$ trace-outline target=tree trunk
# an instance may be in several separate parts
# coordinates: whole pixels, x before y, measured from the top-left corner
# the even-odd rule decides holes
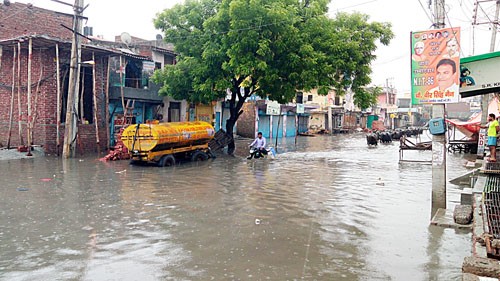
[[[226,134],[231,137],[231,141],[228,144],[228,148],[227,153],[232,156],[235,150],[235,145],[233,136],[234,132],[233,129],[239,117],[243,113],[241,109],[247,97],[249,97],[251,93],[247,88],[242,94],[242,89],[244,89],[239,86],[243,80],[241,79],[237,80],[233,80],[233,89],[231,93],[231,99],[228,99],[230,112],[230,116],[226,123]]]
[[[235,150],[235,144],[233,136],[233,129],[236,122],[236,120],[231,111],[231,115],[229,119],[227,120],[226,125],[226,134],[231,137],[231,141],[228,144],[228,148],[227,153],[232,156]]]

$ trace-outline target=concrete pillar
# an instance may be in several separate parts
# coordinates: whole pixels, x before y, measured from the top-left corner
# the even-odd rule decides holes
[[[259,111],[257,106],[255,103],[255,130],[254,137],[257,137],[257,135],[259,131]]]
[[[270,139],[273,139],[273,115],[269,115],[269,121],[270,125],[268,126],[270,126],[269,130],[270,134]]]
[[[333,132],[332,111],[332,107],[330,106],[328,106],[328,112],[327,116],[328,120],[328,126],[327,130],[331,133]]]
[[[286,112],[283,116],[282,125],[283,130],[282,131],[282,137],[285,138],[287,134],[287,115]]]
[[[441,135],[433,135],[432,142],[432,195],[431,218],[439,208],[446,209],[446,149],[445,145],[446,139],[446,133]],[[432,114],[433,118],[444,118],[444,104],[433,104],[432,107]]]

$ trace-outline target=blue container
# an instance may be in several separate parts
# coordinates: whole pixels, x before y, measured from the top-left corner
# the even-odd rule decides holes
[[[446,131],[446,127],[444,118],[434,118],[429,121],[429,130],[432,135],[440,135],[445,133]]]

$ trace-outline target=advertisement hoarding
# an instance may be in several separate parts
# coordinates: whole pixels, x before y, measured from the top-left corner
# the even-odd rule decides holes
[[[411,42],[412,52],[411,62],[412,100],[412,104],[435,103],[455,103],[459,101],[460,51],[460,28],[445,28],[411,33]]]
[[[496,92],[500,89],[500,78],[498,74],[498,67],[500,64],[500,52],[494,52],[476,56],[464,58],[461,60],[460,73],[460,92],[462,97],[466,97],[480,94]]]

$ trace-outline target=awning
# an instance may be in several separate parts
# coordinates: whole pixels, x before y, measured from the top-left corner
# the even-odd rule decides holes
[[[450,119],[446,119],[446,123],[447,122],[452,125],[458,130],[466,136],[470,138],[471,137],[475,134],[478,134],[480,129],[480,122],[474,121],[463,122],[458,120]]]

